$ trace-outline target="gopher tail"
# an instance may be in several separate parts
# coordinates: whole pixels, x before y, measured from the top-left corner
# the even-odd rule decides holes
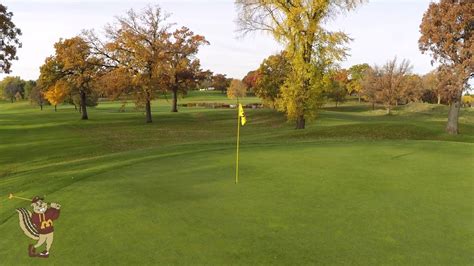
[[[34,240],[39,240],[39,235],[38,231],[34,225],[31,220],[32,215],[31,212],[24,208],[20,208],[16,210],[18,212],[19,216],[19,223],[20,227],[27,237],[28,237]]]

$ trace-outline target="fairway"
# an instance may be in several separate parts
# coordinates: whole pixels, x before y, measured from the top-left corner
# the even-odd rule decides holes
[[[241,174],[239,186],[234,184],[236,112],[229,109],[181,108],[179,113],[169,113],[170,103],[163,99],[153,102],[154,124],[145,124],[143,112],[135,111],[131,103],[124,114],[118,111],[120,104],[104,102],[90,111],[90,121],[80,121],[78,113],[71,106],[60,106],[56,114],[50,106],[42,112],[24,103],[0,103],[0,260],[2,265],[35,264],[67,265],[72,264],[136,265],[151,264],[296,264],[421,265],[446,264],[469,265],[473,263],[474,235],[474,110],[463,109],[460,124],[461,136],[449,136],[443,132],[447,107],[418,104],[401,107],[390,116],[359,103],[351,102],[337,109],[329,105],[305,131],[295,131],[282,114],[267,109],[247,110],[248,123],[241,131]],[[46,200],[62,204],[61,218],[55,223],[55,242],[49,260],[30,259],[27,255],[28,240],[19,229],[15,208],[30,206],[20,201],[9,201],[6,196],[12,192],[25,197],[45,194]],[[181,102],[230,102],[218,93],[206,94],[195,92]],[[247,98],[246,103],[259,102],[257,98]]]

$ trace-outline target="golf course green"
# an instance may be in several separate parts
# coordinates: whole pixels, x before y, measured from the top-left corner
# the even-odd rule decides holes
[[[462,109],[459,137],[444,133],[448,107],[426,104],[413,104],[399,107],[389,116],[382,109],[372,111],[370,106],[353,101],[336,108],[331,103],[325,107],[316,121],[310,122],[306,130],[294,130],[294,123],[287,123],[283,114],[269,109],[246,109],[247,123],[241,130],[240,184],[234,184],[235,164],[236,110],[193,107],[181,107],[178,113],[170,113],[170,101],[162,99],[153,102],[153,124],[145,124],[144,114],[129,104],[124,112],[118,112],[122,103],[104,102],[89,111],[90,121],[82,121],[72,106],[47,107],[42,111],[26,102],[0,104],[0,265],[97,265],[203,264],[210,265],[238,264],[325,265],[473,265],[474,259],[474,108]],[[28,198],[38,195],[62,205],[61,214],[55,225],[54,241],[49,259],[28,258],[27,247],[32,241],[25,236],[19,227],[16,208],[30,208],[28,202],[8,199],[9,193]],[[179,102],[207,102],[232,103],[219,93],[193,92]],[[258,98],[246,98],[245,103],[259,102]]]

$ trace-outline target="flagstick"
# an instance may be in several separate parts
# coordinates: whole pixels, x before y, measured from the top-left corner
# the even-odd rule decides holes
[[[239,178],[239,156],[240,138],[240,127],[241,123],[240,122],[241,120],[239,106],[239,102],[238,100],[237,109],[238,117],[237,122],[238,126],[237,131],[237,143],[236,160],[236,172],[235,183],[238,184]]]

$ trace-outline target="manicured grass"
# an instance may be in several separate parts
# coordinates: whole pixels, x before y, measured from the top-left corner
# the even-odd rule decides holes
[[[90,110],[90,121],[81,121],[72,107],[61,106],[56,114],[50,106],[41,112],[25,103],[0,103],[0,265],[32,264],[79,265],[102,264],[108,265],[179,264],[294,264],[424,265],[443,264],[472,265],[474,244],[474,110],[464,108],[461,120],[462,135],[453,137],[443,133],[447,108],[420,104],[401,107],[390,117],[381,110],[372,111],[365,104],[349,103],[337,109],[330,104],[305,131],[295,131],[282,115],[271,110],[247,110],[249,124],[242,129],[240,185],[234,185],[235,110],[192,108],[181,108],[179,113],[169,113],[169,101],[159,100],[153,104],[154,124],[144,124],[144,115],[130,105],[124,113],[117,112],[121,103],[104,103]],[[19,229],[15,208],[29,206],[23,202],[6,200],[11,191],[23,196],[45,195],[47,200],[61,203],[63,207],[60,219],[55,224],[55,239],[49,260],[30,259],[27,255],[28,240]],[[217,93],[192,93],[181,102],[231,102]],[[249,103],[259,101],[254,98],[245,100]]]

